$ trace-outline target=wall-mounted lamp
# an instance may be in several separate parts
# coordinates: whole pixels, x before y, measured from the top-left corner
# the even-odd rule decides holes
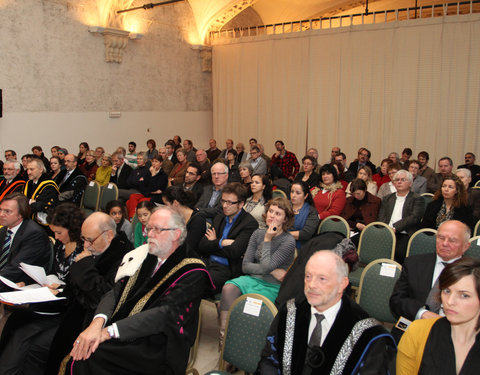
[[[118,29],[95,26],[89,26],[88,31],[94,34],[103,35],[105,48],[105,61],[110,62],[121,63],[123,58],[123,53],[127,45],[129,39],[135,40],[143,38],[143,34],[135,33],[131,33],[128,31]]]

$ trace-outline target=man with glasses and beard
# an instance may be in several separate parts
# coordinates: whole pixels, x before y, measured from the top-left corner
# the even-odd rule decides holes
[[[150,374],[185,374],[190,348],[194,343],[198,321],[198,309],[205,290],[208,286],[208,273],[203,262],[199,259],[191,257],[184,242],[187,234],[185,224],[180,215],[165,206],[153,211],[146,228],[148,233],[148,243],[126,254],[116,275],[114,288],[103,297],[97,309],[95,317],[88,328],[79,335],[74,344],[71,354],[74,361],[68,368],[75,374],[131,374],[135,373]]]

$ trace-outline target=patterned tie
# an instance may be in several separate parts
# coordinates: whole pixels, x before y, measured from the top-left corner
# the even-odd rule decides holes
[[[325,318],[323,314],[318,314],[316,313],[314,314],[317,320],[317,323],[313,331],[309,341],[309,346],[320,346],[322,337],[322,329],[321,324],[324,319]]]
[[[440,310],[441,305],[441,301],[439,297],[440,293],[439,284],[439,277],[437,277],[437,279],[434,284],[427,297],[426,301],[426,305],[430,311],[438,314]],[[444,266],[445,267],[448,263],[446,262],[441,262]]]
[[[5,238],[5,241],[2,247],[2,252],[0,256],[0,269],[2,269],[7,262],[10,250],[12,239],[13,232],[9,229]]]

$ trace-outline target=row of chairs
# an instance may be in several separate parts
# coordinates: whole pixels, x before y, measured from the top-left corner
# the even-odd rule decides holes
[[[118,189],[117,185],[113,183],[110,183],[102,188],[97,181],[91,181],[87,186],[84,192],[81,203],[81,208],[87,216],[96,211],[104,211],[107,203],[112,200],[118,199]]]

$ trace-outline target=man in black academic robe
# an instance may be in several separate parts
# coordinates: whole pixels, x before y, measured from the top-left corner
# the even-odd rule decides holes
[[[189,351],[194,342],[198,323],[198,310],[202,296],[208,285],[208,274],[202,260],[195,258],[189,258],[187,249],[183,242],[186,235],[186,228],[178,214],[165,207],[157,210],[150,217],[147,228],[149,239],[149,243],[132,251],[125,256],[116,276],[116,283],[113,289],[104,296],[97,309],[95,317],[89,327],[79,335],[72,350],[73,374],[184,374],[188,360]],[[95,352],[91,351],[99,344]]]

